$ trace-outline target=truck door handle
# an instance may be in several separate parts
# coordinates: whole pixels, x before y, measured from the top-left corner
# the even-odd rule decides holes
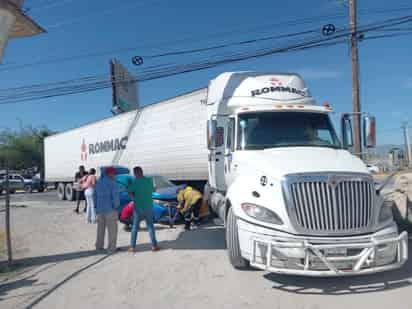
[[[219,158],[215,158],[217,159],[214,161],[218,162],[219,160]]]

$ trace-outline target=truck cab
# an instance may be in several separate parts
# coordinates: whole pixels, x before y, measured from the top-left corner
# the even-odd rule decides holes
[[[235,268],[255,267],[279,273],[315,276],[335,276],[372,273],[400,267],[407,259],[407,232],[399,234],[390,209],[375,189],[373,179],[365,164],[347,150],[351,134],[348,118],[342,118],[343,141],[340,141],[329,116],[332,110],[328,105],[318,106],[298,74],[266,74],[250,72],[223,73],[210,83],[206,102],[208,118],[207,131],[209,178],[208,194],[211,207],[225,223],[229,259]]]

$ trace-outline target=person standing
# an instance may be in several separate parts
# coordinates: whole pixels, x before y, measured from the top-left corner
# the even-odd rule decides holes
[[[85,199],[84,195],[84,191],[81,187],[81,181],[87,174],[87,173],[84,166],[82,164],[79,168],[78,172],[76,172],[74,179],[75,184],[76,196],[77,205],[74,211],[77,213],[79,213],[79,208],[81,200],[83,200]],[[85,206],[83,210],[85,212],[86,212],[87,204],[85,201]]]
[[[103,250],[105,234],[106,228],[108,232],[108,252],[113,254],[116,250],[117,236],[117,209],[120,203],[120,194],[118,186],[115,181],[116,170],[112,167],[107,167],[102,173],[102,175],[96,183],[94,195],[94,201],[96,209],[97,219],[97,226],[96,249],[97,251]]]
[[[192,214],[193,216],[193,222],[196,227],[198,227],[200,222],[200,218],[199,214],[202,203],[202,194],[198,191],[189,186],[185,187],[185,188],[178,191],[177,199],[179,204],[178,208],[183,216],[185,221],[185,230],[190,230],[191,225],[192,221]]]
[[[88,175],[84,176],[81,182],[81,187],[84,191],[87,206],[86,215],[86,222],[90,224],[92,224],[96,223],[96,215],[94,201],[94,190],[96,183],[96,170],[93,168],[90,170]]]
[[[148,229],[152,245],[152,251],[158,251],[159,249],[157,242],[153,220],[154,216],[153,209],[153,202],[152,198],[153,188],[153,179],[149,177],[144,177],[143,171],[141,167],[137,166],[133,170],[135,178],[129,186],[127,191],[133,196],[134,202],[134,211],[132,228],[131,235],[131,244],[128,251],[131,252],[135,252],[138,231],[140,227],[140,221],[144,218]]]

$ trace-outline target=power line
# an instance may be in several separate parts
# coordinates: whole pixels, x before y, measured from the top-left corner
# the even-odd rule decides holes
[[[324,46],[330,46],[346,42],[346,38],[349,32],[345,32],[330,37],[319,39],[313,39],[278,48],[268,48],[246,52],[234,53],[229,57],[218,57],[214,59],[185,65],[167,66],[156,69],[150,69],[146,71],[139,72],[139,78],[130,80],[128,82],[140,82],[162,78],[184,73],[207,69],[213,67],[224,64],[280,53]],[[75,93],[81,93],[111,87],[112,81],[106,77],[102,78],[98,76],[90,76],[80,79],[49,84],[27,86],[13,89],[6,89],[0,92],[0,104],[15,103],[35,99],[50,97]],[[358,27],[358,33],[364,33],[384,28],[411,22],[412,16],[404,16],[406,17],[392,19],[374,23],[363,27]],[[126,80],[120,80],[119,83],[128,81]]]
[[[56,1],[51,1],[39,6],[30,6],[25,8],[26,12],[43,10],[52,8],[64,5],[66,5],[75,1],[76,0],[59,0],[58,2]]]
[[[176,51],[164,53],[147,55],[142,55],[142,57],[147,58],[153,59],[168,56],[172,56],[196,53],[213,50],[239,45],[243,45],[289,37],[293,37],[307,34],[312,33],[320,32],[321,29],[311,29],[313,30],[303,31],[292,33],[279,35],[263,37],[259,38],[240,41],[217,45],[209,47]],[[111,51],[109,52],[104,52],[90,53],[81,55],[66,57],[58,58],[50,60],[41,60],[36,62],[17,65],[7,67],[0,69],[0,72],[7,71],[12,71],[35,66],[49,64],[58,63],[89,58],[99,56],[103,56],[113,54],[115,51]],[[118,49],[117,51],[134,51],[139,47],[129,47],[131,48]]]
[[[131,47],[127,47],[118,49],[88,53],[66,57],[60,57],[50,60],[50,58],[33,62],[14,65],[12,64],[4,64],[0,70],[0,72],[4,71],[17,70],[35,66],[42,65],[66,62],[77,60],[111,55],[115,53],[121,53],[134,51],[142,46],[135,46]],[[261,26],[244,31],[241,33],[252,33],[258,30],[284,26],[294,26],[308,24],[319,23],[319,20],[324,19],[332,20],[346,17],[346,14],[340,13],[333,15],[323,15],[305,18],[301,18],[282,22],[268,25]],[[393,9],[360,10],[360,14],[376,14],[410,10],[412,10],[411,6]],[[197,37],[189,37],[185,39],[170,42],[164,42],[163,45],[167,44],[169,46],[183,43],[189,40],[192,42]],[[240,32],[237,30],[233,30],[233,31],[216,34],[210,37],[219,37]],[[161,45],[158,44],[150,46],[145,45],[145,48],[150,47],[160,47]],[[140,2],[132,5],[139,4],[144,4]],[[205,40],[196,40],[200,42]],[[71,1],[73,0],[66,0]]]
[[[84,20],[86,20],[90,21],[90,18],[93,17],[97,16],[98,17],[110,15],[117,12],[121,10],[134,8],[139,7],[143,7],[143,6],[147,7],[148,3],[150,6],[160,4],[163,2],[160,0],[156,0],[149,3],[140,2],[136,2],[128,5],[119,6],[117,4],[115,8],[109,8],[93,14],[90,14],[81,16],[58,23],[50,25],[46,25],[45,28],[49,30],[52,29],[60,28],[65,26],[75,24]]]

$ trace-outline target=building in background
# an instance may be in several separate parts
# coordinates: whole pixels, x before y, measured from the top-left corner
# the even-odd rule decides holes
[[[33,20],[23,12],[21,8],[24,0],[0,0],[0,63],[3,57],[4,51],[9,38],[20,38],[24,37],[33,36],[45,32],[45,30],[41,27]]]

